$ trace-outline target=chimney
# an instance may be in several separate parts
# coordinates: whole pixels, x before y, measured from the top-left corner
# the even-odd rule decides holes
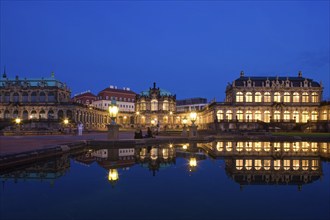
[[[298,77],[300,77],[301,79],[302,75],[302,71],[299,71],[298,73]]]
[[[156,83],[154,81],[153,86],[153,88],[156,89]]]

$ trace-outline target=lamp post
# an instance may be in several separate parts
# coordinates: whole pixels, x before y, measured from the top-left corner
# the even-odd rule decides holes
[[[63,121],[64,125],[64,131],[66,134],[65,129],[67,129],[69,122],[69,120],[68,119],[64,119]]]
[[[119,133],[119,126],[120,125],[116,124],[116,120],[119,110],[118,106],[114,103],[116,102],[112,102],[110,106],[109,107],[109,115],[111,119],[111,122],[108,126],[107,124],[108,132],[108,139],[118,139]]]
[[[16,118],[15,121],[16,125],[16,129],[17,135],[20,131],[20,127],[21,119],[20,118]]]
[[[194,111],[193,110],[190,114],[190,119],[192,123],[191,127],[190,125],[189,128],[189,136],[192,137],[196,137],[197,135],[197,125],[196,127],[195,122],[197,118],[197,113]]]
[[[186,126],[188,121],[186,117],[185,116],[182,120],[183,127],[182,136],[186,137],[187,135],[187,126]]]

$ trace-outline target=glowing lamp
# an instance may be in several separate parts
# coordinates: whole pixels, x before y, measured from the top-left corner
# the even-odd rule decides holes
[[[110,117],[112,120],[112,124],[115,124],[115,120],[118,114],[119,110],[118,106],[114,104],[111,104],[109,107],[109,113]]]
[[[190,119],[192,123],[193,125],[196,120],[197,118],[197,113],[194,111],[190,113]]]
[[[119,179],[119,175],[117,169],[110,169],[109,172],[108,176],[108,180],[111,182],[116,181]]]
[[[16,124],[20,124],[21,123],[21,119],[20,118],[16,118],[15,121]]]

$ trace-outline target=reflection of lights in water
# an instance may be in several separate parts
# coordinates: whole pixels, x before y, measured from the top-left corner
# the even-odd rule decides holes
[[[181,147],[185,150],[187,149],[187,145],[185,144]]]
[[[172,148],[173,146],[173,144],[169,144],[169,147]]]
[[[197,159],[193,157],[191,158],[190,158],[189,162],[189,166],[192,167],[196,167],[197,165]]]
[[[116,181],[120,178],[119,177],[117,169],[111,169],[109,170],[108,179],[110,181]]]

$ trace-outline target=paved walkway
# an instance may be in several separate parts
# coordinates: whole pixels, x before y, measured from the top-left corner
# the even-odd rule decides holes
[[[39,149],[50,148],[55,145],[67,143],[71,143],[84,140],[107,140],[107,133],[86,133],[81,136],[67,135],[53,135],[31,136],[0,136],[0,155],[16,153],[34,150]],[[119,139],[134,139],[134,132],[120,132]]]

